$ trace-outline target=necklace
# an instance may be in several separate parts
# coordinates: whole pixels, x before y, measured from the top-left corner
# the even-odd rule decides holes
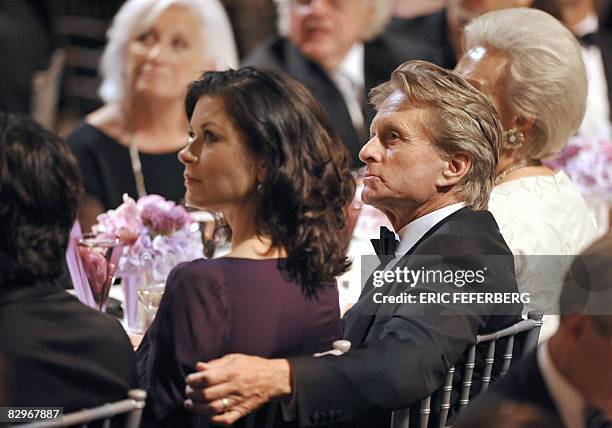
[[[495,179],[494,184],[496,185],[500,183],[503,179],[505,177],[509,174],[519,169],[529,166],[537,166],[543,164],[538,160],[532,160],[522,159],[518,161],[505,168]]]
[[[142,167],[136,141],[133,135],[130,141],[129,146],[130,159],[135,181],[137,192],[139,197],[147,195],[144,180],[144,176],[142,171]]]
[[[121,109],[121,110],[126,121],[124,126],[128,136],[129,136],[129,147],[130,161],[135,181],[136,190],[139,198],[147,195],[144,180],[144,175],[143,175],[141,162],[134,130],[132,124],[130,111],[125,104]]]

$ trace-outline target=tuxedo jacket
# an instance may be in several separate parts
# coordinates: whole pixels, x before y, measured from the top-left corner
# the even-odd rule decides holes
[[[456,66],[457,58],[449,38],[446,17],[446,8],[433,14],[420,16],[408,19],[396,18],[392,19],[382,35],[367,45],[372,53],[376,53],[376,59],[380,65],[380,70],[387,70],[409,60],[424,60],[448,69],[452,69]],[[607,94],[609,104],[612,105],[612,31],[602,27],[595,35],[595,42],[601,53],[608,93]],[[375,76],[379,79],[388,80],[388,76]],[[612,121],[612,107],[609,114]]]
[[[612,122],[612,30],[602,29],[595,34],[595,41],[601,53],[604,69],[608,92],[608,103],[610,110],[610,119]]]
[[[394,43],[366,43],[364,57],[364,74],[365,80],[362,109],[364,120],[364,131],[361,136],[354,127],[342,94],[333,81],[319,65],[305,57],[298,50],[288,39],[276,37],[266,42],[245,59],[243,65],[265,68],[271,68],[286,72],[306,86],[320,103],[330,118],[332,126],[351,153],[353,166],[361,166],[362,162],[358,159],[358,154],[362,146],[368,140],[368,131],[375,112],[368,101],[368,93],[374,86],[389,80],[393,70],[404,61],[403,57],[395,55],[395,51],[387,48]]]
[[[63,407],[65,413],[126,398],[128,390],[137,386],[135,360],[131,343],[118,320],[84,305],[75,297],[66,292],[59,280],[39,282],[31,285],[9,286],[4,284],[0,286],[0,352],[8,362],[9,406],[54,406]],[[8,379],[0,378],[3,383]]]
[[[457,62],[456,54],[449,39],[446,18],[446,9],[430,14],[407,19],[394,17],[389,23],[384,32],[376,39],[369,43],[371,50],[379,53],[379,61],[385,61],[385,58],[400,58],[400,63],[411,60],[421,60],[430,62],[444,68],[450,69],[454,68]],[[387,63],[386,68],[392,65]]]
[[[359,300],[343,318],[344,337],[352,343],[351,350],[340,357],[330,356],[318,358],[290,358],[290,362],[294,384],[295,401],[300,425],[305,426],[346,422],[349,427],[388,427],[391,410],[412,406],[438,389],[450,367],[459,359],[469,345],[475,343],[477,334],[488,333],[508,326],[517,321],[522,306],[518,304],[504,307],[497,305],[482,306],[438,303],[425,305],[405,304],[379,305],[374,302],[374,293],[397,295],[402,285],[391,283],[375,288],[370,281],[364,288]],[[428,231],[395,266],[411,269],[468,270],[485,269],[489,278],[482,287],[491,292],[517,292],[513,259],[493,217],[488,211],[474,211],[464,208],[445,218]],[[414,293],[441,291],[438,285],[419,284],[409,292]]]

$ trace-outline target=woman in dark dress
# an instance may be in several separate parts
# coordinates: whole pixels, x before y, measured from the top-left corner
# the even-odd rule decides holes
[[[108,33],[109,38],[102,57],[100,67],[102,82],[99,93],[106,104],[90,114],[71,132],[66,141],[78,160],[84,182],[85,193],[79,203],[79,220],[84,231],[96,223],[96,216],[121,204],[123,192],[134,198],[147,194],[157,194],[177,202],[181,201],[185,192],[182,175],[182,167],[177,158],[178,151],[184,147],[187,125],[182,106],[187,85],[205,70],[218,70],[237,65],[237,53],[230,24],[220,0],[127,0],[118,12]]]
[[[232,230],[232,250],[226,257],[212,260],[201,259],[177,266],[170,275],[156,318],[137,352],[139,381],[149,394],[144,420],[146,426],[194,426],[192,415],[183,408],[186,375],[194,371],[197,361],[206,361],[234,352],[273,357],[307,354],[330,349],[332,341],[340,337],[338,297],[335,277],[348,269],[343,240],[339,238],[346,221],[345,207],[354,195],[348,152],[333,132],[319,104],[298,81],[276,72],[244,68],[220,72],[208,72],[190,86],[185,105],[190,124],[190,141],[178,156],[185,166],[186,203],[198,208],[223,212]]]

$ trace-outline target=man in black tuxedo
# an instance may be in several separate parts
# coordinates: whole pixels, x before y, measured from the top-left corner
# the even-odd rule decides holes
[[[361,165],[358,156],[360,148],[367,140],[367,134],[373,114],[371,107],[367,103],[367,95],[370,89],[386,80],[394,68],[403,62],[403,58],[392,58],[376,49],[371,49],[369,41],[381,33],[392,12],[393,2],[389,0],[279,0],[278,5],[283,27],[288,26],[288,37],[275,37],[258,48],[244,61],[244,65],[273,68],[286,72],[303,83],[319,101],[331,119],[331,123],[345,145],[350,149],[355,167]]]
[[[612,325],[612,235],[608,234],[591,245],[575,259],[566,275],[559,305],[561,320],[558,331],[546,342],[540,345],[537,350],[527,355],[520,363],[513,366],[507,376],[495,383],[489,391],[469,405],[464,418],[471,418],[474,414],[503,402],[510,401],[537,405],[558,418],[566,428],[612,428]]]
[[[424,60],[449,69],[454,68],[462,54],[462,39],[463,29],[468,22],[484,13],[514,7],[529,7],[534,0],[483,0],[479,1],[453,0],[447,0],[445,9],[430,14],[407,19],[393,17],[381,35],[370,43],[372,51],[376,51],[389,58],[399,58],[403,61],[412,60]]]
[[[371,127],[372,138],[361,150],[360,157],[366,164],[362,199],[385,213],[401,237],[396,249],[391,231],[374,244],[382,254],[394,252],[402,257],[386,259],[366,285],[358,301],[344,318],[344,335],[352,344],[351,350],[341,356],[306,357],[272,360],[233,354],[212,362],[198,364],[198,372],[187,377],[189,404],[210,416],[213,422],[230,423],[272,398],[283,398],[289,402],[285,410],[303,426],[336,423],[367,427],[388,426],[391,410],[412,405],[432,393],[441,385],[444,376],[478,334],[500,329],[514,323],[521,309],[520,303],[506,305],[442,302],[414,304],[393,299],[409,294],[418,300],[429,293],[449,291],[454,295],[468,295],[473,286],[457,284],[449,286],[437,281],[417,280],[407,287],[400,279],[377,282],[377,272],[385,274],[397,269],[426,272],[486,272],[486,278],[477,291],[517,293],[513,260],[491,214],[485,210],[495,174],[501,128],[495,109],[489,100],[454,73],[425,62],[415,61],[403,64],[395,70],[390,81],[375,88],[372,101],[378,110]]]
[[[612,126],[612,109],[610,105],[612,98],[612,31],[598,22],[594,0],[485,0],[476,2],[463,0],[447,0],[445,9],[431,14],[408,19],[392,18],[382,34],[368,44],[369,50],[378,53],[377,61],[382,69],[388,68],[387,58],[391,60],[398,58],[402,61],[416,59],[428,61],[445,68],[454,68],[463,53],[462,39],[464,26],[473,19],[487,12],[514,7],[532,7],[543,10],[563,22],[581,41],[590,87],[585,118],[579,132],[580,136],[610,138]]]
[[[587,108],[584,119],[578,134],[585,137],[593,137],[612,138],[612,31],[599,23],[594,0],[554,0],[552,1],[558,9],[559,18],[581,42],[583,55],[589,83],[589,92],[587,100]]]
[[[131,343],[117,319],[85,306],[64,290],[64,281],[70,281],[65,273],[65,254],[71,228],[76,218],[77,200],[82,189],[78,166],[70,151],[63,142],[30,119],[17,117],[0,112],[0,284],[0,356],[4,357],[6,374],[0,380],[8,394],[8,406],[58,406],[69,412],[126,398],[128,389],[136,387],[136,368]]]

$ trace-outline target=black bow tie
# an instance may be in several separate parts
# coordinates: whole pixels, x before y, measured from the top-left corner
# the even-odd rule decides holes
[[[384,226],[380,226],[380,240],[372,239],[371,241],[375,251],[379,259],[384,256],[388,256],[395,257],[395,250],[399,242],[396,238],[396,234]]]
[[[597,37],[596,33],[588,33],[578,38],[582,46],[596,46],[597,44]]]
[[[612,428],[612,422],[606,418],[606,417],[600,410],[596,409],[589,409],[586,414],[585,425],[586,428]]]

